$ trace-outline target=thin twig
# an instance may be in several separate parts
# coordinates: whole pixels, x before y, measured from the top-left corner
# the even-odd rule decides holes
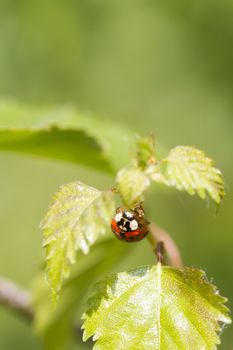
[[[27,322],[32,323],[34,318],[34,311],[31,305],[32,303],[32,298],[30,292],[17,285],[13,282],[7,279],[0,277],[0,305],[6,306],[10,310],[15,312],[24,318]],[[74,327],[74,334],[80,339],[82,339],[82,335],[83,331],[81,329],[81,325],[75,324]]]
[[[173,240],[169,234],[164,230],[158,226],[151,223],[150,228],[151,238],[150,240],[154,250],[156,251],[158,242],[163,242],[164,246],[164,249],[167,254],[169,258],[170,262],[171,265],[178,268],[183,267],[183,263],[182,260],[181,255],[178,248]]]
[[[26,320],[30,322],[33,320],[34,314],[33,310],[31,306],[31,297],[30,293],[21,287],[17,286],[16,285],[16,284],[4,278],[0,278],[0,304],[7,306],[10,309],[18,313],[23,316]]]
[[[155,251],[157,259],[157,261],[161,263],[162,265],[164,262],[164,251],[165,251],[164,247],[164,243],[163,241],[159,241],[157,244]]]

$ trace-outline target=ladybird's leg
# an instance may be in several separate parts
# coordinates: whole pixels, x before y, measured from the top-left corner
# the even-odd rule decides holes
[[[141,232],[144,234],[147,234],[149,232],[150,228],[151,227],[147,224],[143,225],[143,227],[141,228]]]
[[[135,206],[134,211],[136,218],[137,216],[139,220],[140,219],[144,217],[144,210],[142,206],[142,202],[141,202]]]
[[[116,207],[116,213],[123,213],[123,211],[122,207],[118,207],[117,209]]]
[[[145,218],[140,218],[139,223],[141,223],[139,224],[143,226],[147,226],[151,223]]]
[[[146,234],[147,236],[147,234],[150,230],[150,226],[145,224],[146,225],[142,225],[140,222],[139,226],[139,230],[141,233],[141,234],[145,236]]]

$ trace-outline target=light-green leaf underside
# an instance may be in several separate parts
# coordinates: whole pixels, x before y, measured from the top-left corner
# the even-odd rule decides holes
[[[51,205],[41,225],[43,232],[43,244],[45,248],[46,258],[46,264],[47,278],[54,295],[60,290],[62,283],[64,277],[68,277],[71,264],[75,263],[77,250],[81,250],[85,254],[89,252],[89,247],[101,236],[107,232],[114,209],[114,203],[112,191],[106,191],[102,192],[92,187],[86,185],[80,182],[74,182],[69,184],[62,186],[58,192],[54,197]]]
[[[224,195],[224,185],[221,171],[214,167],[214,163],[212,159],[208,158],[203,151],[194,148],[190,146],[178,146],[171,150],[167,158],[163,159],[156,164],[148,168],[147,172],[154,181],[166,184],[165,185],[174,187],[187,192],[192,195],[196,193],[203,199],[205,199],[207,194],[218,204],[220,203]]]
[[[82,316],[85,320],[83,325],[84,331],[84,341],[92,336],[97,341],[92,349],[97,350],[146,350],[150,349],[159,350],[213,350],[220,341],[218,335],[224,324],[231,323],[227,309],[224,305],[226,299],[220,296],[215,287],[208,282],[203,271],[190,268],[180,270],[170,267],[162,267],[160,263],[155,266],[143,267],[127,272],[120,273],[108,278],[94,286],[92,295],[88,302],[88,311]]]

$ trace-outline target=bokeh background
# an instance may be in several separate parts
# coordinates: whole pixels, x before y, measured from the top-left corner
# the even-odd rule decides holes
[[[178,0],[98,0],[42,0],[38,1],[24,0],[0,0],[0,95],[39,105],[74,105],[85,111],[90,111],[99,118],[112,119],[142,133],[154,132],[157,142],[167,149],[178,144],[191,144],[206,151],[214,159],[225,175],[227,194],[218,214],[210,204],[170,190],[159,189],[148,195],[147,204],[150,217],[172,234],[180,248],[186,264],[203,268],[218,286],[222,294],[229,298],[231,311],[233,308],[233,266],[232,262],[233,246],[233,196],[232,192],[233,178],[232,158],[233,154],[232,116],[233,110],[233,2],[229,0],[184,1]],[[1,224],[0,249],[0,274],[13,279],[28,288],[41,263],[41,234],[37,226],[44,214],[50,197],[60,184],[79,179],[95,186],[112,185],[111,178],[71,164],[0,152],[0,220]],[[41,344],[28,325],[7,310],[0,308],[0,350],[41,350]],[[141,264],[153,262],[153,257],[143,253],[149,248],[143,243],[133,248],[125,265],[132,267]],[[231,325],[224,332],[220,349],[229,350],[233,348],[233,333]]]

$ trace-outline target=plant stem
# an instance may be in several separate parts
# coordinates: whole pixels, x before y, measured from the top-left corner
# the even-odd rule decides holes
[[[157,259],[158,262],[162,264],[164,263],[164,254],[165,250],[164,247],[164,243],[163,241],[159,241],[157,244],[155,251]]]
[[[167,253],[169,259],[170,265],[179,268],[183,267],[183,263],[182,260],[181,255],[177,246],[169,234],[164,230],[158,226],[154,224],[150,224],[150,233],[148,238],[156,254],[158,261],[159,261],[163,262],[164,258],[162,249]],[[163,244],[163,248],[161,247],[162,243]]]

